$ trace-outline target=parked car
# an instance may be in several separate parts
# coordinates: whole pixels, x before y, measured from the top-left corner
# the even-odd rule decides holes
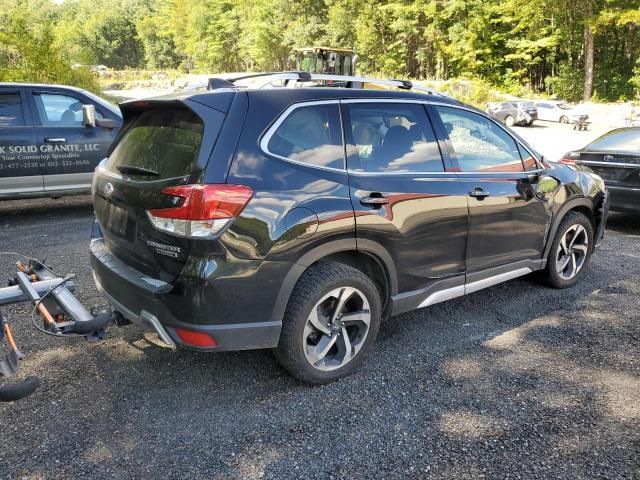
[[[91,72],[101,77],[104,77],[109,75],[109,69],[107,66],[103,65],[94,65],[90,67],[90,72]]]
[[[69,86],[11,83],[0,83],[0,199],[10,199],[22,197],[57,196],[68,194],[89,193],[93,172],[99,161],[103,159],[121,124],[122,118],[118,108],[89,92]]]
[[[603,178],[610,192],[612,210],[634,213],[640,213],[640,127],[629,127],[612,130],[592,142],[580,150],[573,151],[565,154],[561,162],[572,165],[585,165],[594,171]]]
[[[308,383],[327,383],[352,373],[370,350],[383,318],[434,304],[537,271],[554,288],[570,287],[583,276],[593,250],[602,237],[607,211],[607,194],[602,180],[590,171],[572,166],[546,163],[526,142],[482,112],[444,96],[403,91],[332,88],[242,89],[222,83],[221,88],[120,104],[125,123],[109,155],[95,171],[93,193],[96,218],[90,248],[95,284],[115,310],[130,321],[151,327],[169,344],[205,351],[273,348],[277,359],[293,376]],[[335,76],[336,83],[353,84],[352,78]]]
[[[530,102],[502,102],[500,103],[490,103],[488,106],[488,112],[490,116],[510,127],[516,125],[531,126],[538,116],[536,107]]]
[[[589,118],[588,114],[562,103],[550,101],[539,101],[534,103],[538,109],[538,119],[546,121],[551,121],[565,124],[572,123],[578,123],[587,121]]]

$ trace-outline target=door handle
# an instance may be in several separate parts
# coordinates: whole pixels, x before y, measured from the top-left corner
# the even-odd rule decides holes
[[[389,204],[389,200],[379,194],[376,197],[373,193],[371,196],[367,196],[360,199],[360,203],[363,205],[378,208],[384,205]]]
[[[47,143],[66,143],[66,138],[60,137],[48,137],[43,140]]]
[[[479,200],[482,200],[487,197],[491,195],[490,192],[488,192],[479,187],[476,187],[476,188],[468,193],[469,196],[476,198]]]

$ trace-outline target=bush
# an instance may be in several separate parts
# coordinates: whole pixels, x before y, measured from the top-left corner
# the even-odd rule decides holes
[[[584,72],[580,69],[575,68],[569,65],[562,65],[559,69],[557,76],[553,77],[547,77],[545,80],[548,92],[558,98],[562,98],[571,101],[581,101],[584,88]]]

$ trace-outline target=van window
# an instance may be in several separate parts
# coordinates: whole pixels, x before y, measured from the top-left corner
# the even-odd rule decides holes
[[[174,107],[176,108],[153,108],[142,112],[129,127],[125,126],[126,132],[114,148],[106,164],[107,170],[119,173],[118,167],[123,165],[142,168],[158,173],[151,179],[164,179],[184,176],[190,174],[197,160],[200,149],[204,127],[199,117],[186,108]]]
[[[313,105],[299,107],[290,112],[268,141],[267,152],[280,157],[316,166],[344,169],[344,152],[341,134],[340,118],[337,103]]]
[[[34,98],[41,125],[46,126],[82,126],[83,116],[82,109],[83,103],[79,98],[69,95],[54,93],[35,93]],[[96,118],[103,119],[104,117],[97,107],[96,110]]]
[[[0,96],[0,126],[24,126],[25,124],[23,111],[21,101],[21,97],[19,93],[2,93]]]

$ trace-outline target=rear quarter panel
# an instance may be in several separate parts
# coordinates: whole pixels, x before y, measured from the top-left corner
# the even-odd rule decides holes
[[[253,259],[267,259],[271,261],[296,261],[316,245],[333,241],[348,240],[351,247],[355,249],[355,222],[349,194],[348,177],[346,171],[324,169],[294,163],[265,154],[259,147],[259,141],[272,122],[289,106],[279,102],[269,102],[262,98],[251,101],[247,118],[252,120],[245,123],[227,179],[227,183],[249,185],[254,191],[254,196],[240,216],[223,235],[222,242],[232,254],[240,258]]]

